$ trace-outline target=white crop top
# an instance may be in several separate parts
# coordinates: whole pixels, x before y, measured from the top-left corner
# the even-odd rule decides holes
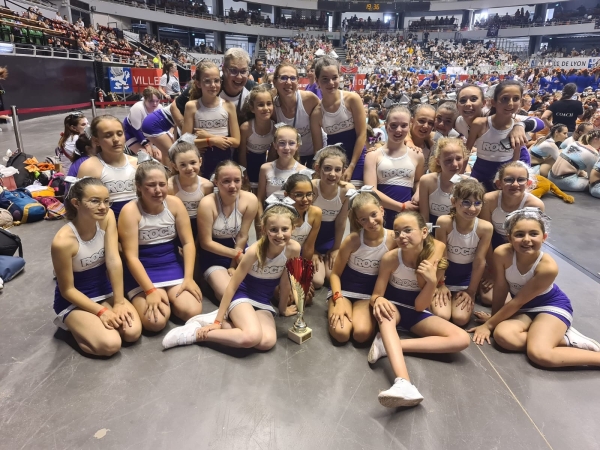
[[[377,166],[377,182],[378,184],[403,186],[413,188],[415,172],[416,167],[408,155],[408,149],[405,155],[392,158],[385,153],[382,147],[381,152],[383,157],[382,157]]]
[[[197,217],[198,205],[200,201],[204,196],[202,189],[201,177],[197,176],[197,189],[192,192],[185,191],[181,186],[179,180],[179,175],[175,175],[173,178],[178,188],[178,192],[174,195],[179,198],[183,203],[191,219]]]
[[[459,233],[456,227],[456,221],[453,219],[453,228],[447,238],[447,255],[449,261],[459,264],[465,264],[472,263],[474,259],[480,239],[477,234],[478,220],[476,217],[473,228],[468,234],[463,234]]]
[[[70,221],[68,224],[72,230],[78,242],[79,246],[77,253],[72,259],[72,267],[74,272],[83,272],[98,267],[105,263],[105,231],[101,229],[96,222],[96,232],[94,236],[91,240],[87,241],[82,240],[75,226]]]
[[[376,276],[379,272],[380,263],[382,258],[389,250],[386,244],[387,236],[387,230],[385,233],[382,242],[376,247],[370,247],[364,243],[364,230],[361,230],[359,235],[360,237],[360,246],[355,252],[351,253],[348,261],[347,266],[356,271],[363,274]]]
[[[163,211],[156,215],[148,214],[143,210],[139,201],[136,201],[141,214],[141,218],[138,227],[138,239],[139,245],[155,245],[171,241],[177,237],[177,234],[174,217],[168,208],[166,200],[162,203],[164,207]]]

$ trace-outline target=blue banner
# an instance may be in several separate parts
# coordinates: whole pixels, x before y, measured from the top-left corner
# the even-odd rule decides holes
[[[117,93],[133,93],[132,82],[131,69],[122,67],[108,67],[107,70],[110,86],[110,91]]]

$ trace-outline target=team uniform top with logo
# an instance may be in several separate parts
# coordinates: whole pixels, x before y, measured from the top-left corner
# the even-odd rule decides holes
[[[378,275],[381,259],[389,250],[386,243],[389,231],[385,230],[382,242],[376,247],[372,247],[365,244],[364,239],[364,229],[359,232],[360,244],[359,248],[354,252],[350,254],[347,264],[340,277],[342,295],[349,300],[368,300],[372,295]],[[328,294],[328,298],[332,296],[331,289]]]
[[[291,238],[298,242],[302,246],[306,240],[312,229],[312,227],[307,220],[308,212],[306,212],[304,218],[302,225],[293,229]]]
[[[295,128],[301,136],[302,144],[299,149],[299,154],[301,157],[313,155],[314,151],[310,126],[310,118],[304,107],[300,92],[297,90],[296,97],[297,107],[295,117],[288,118],[284,115],[279,102],[279,97],[276,97],[274,103],[277,122],[282,122]]]
[[[246,157],[247,171],[251,187],[256,189],[258,186],[259,175],[261,166],[266,162],[266,155],[272,144],[275,129],[272,120],[270,131],[265,135],[258,134],[255,129],[255,119],[251,119],[249,122],[252,132],[246,141]]]
[[[480,240],[477,234],[478,220],[476,217],[472,230],[466,234],[459,233],[456,227],[456,220],[452,221],[453,228],[447,237],[447,257],[449,265],[445,273],[445,283],[449,290],[453,292],[466,290],[470,284],[473,267],[473,263],[477,250],[478,245]]]
[[[523,306],[517,313],[526,313],[533,318],[540,313],[545,313],[556,317],[564,323],[569,328],[573,319],[573,309],[569,298],[559,288],[556,284],[552,283],[545,291],[523,305]],[[513,250],[512,265],[505,269],[505,278],[509,286],[510,293],[513,298],[518,294],[525,284],[533,278],[536,269],[545,252],[541,252],[530,270],[524,274],[520,273],[517,266],[516,254]]]
[[[143,122],[149,113],[146,109],[144,104],[144,100],[140,100],[131,107],[128,115],[123,122],[123,126],[126,139],[126,145],[130,146],[136,143],[140,143],[146,139],[141,131]]]
[[[229,113],[223,106],[223,99],[219,97],[219,104],[214,107],[205,107],[201,98],[197,100],[197,110],[194,117],[194,128],[199,128],[214,136],[221,136],[225,137],[229,136]],[[221,161],[232,159],[232,149],[223,150],[214,146],[210,146],[204,151],[201,169],[202,174],[205,178],[209,178],[213,174],[216,167]]]
[[[164,288],[181,284],[184,276],[183,262],[178,251],[176,240],[177,236],[177,231],[175,223],[175,218],[168,207],[167,200],[163,202],[163,210],[156,215],[145,213],[138,199],[136,201],[141,216],[138,226],[138,257],[154,286]],[[125,284],[130,300],[140,293],[142,289],[129,273],[126,273]]]
[[[437,180],[437,187],[435,191],[429,194],[429,221],[435,225],[439,216],[446,215],[450,214],[451,202],[451,193],[447,193],[442,190],[441,185],[441,173],[438,173]]]
[[[176,76],[168,74],[163,74],[160,79],[159,86],[163,87],[167,95],[172,96],[180,94],[181,90],[180,82]]]
[[[403,156],[397,157],[389,157],[381,147],[382,157],[377,165],[377,189],[392,199],[399,202],[406,202],[411,200],[416,168],[407,151]],[[392,229],[394,219],[398,212],[386,209],[384,219],[386,228]]]
[[[263,266],[259,267],[258,261],[255,261],[250,270],[238,288],[232,299],[231,303],[228,309],[227,314],[234,308],[241,303],[250,303],[256,309],[265,310],[271,312],[274,316],[276,313],[270,302],[276,288],[279,285],[281,277],[284,271],[287,260],[284,249],[280,254],[271,259],[267,258]]]
[[[299,163],[295,162],[294,166],[290,169],[284,170],[277,168],[276,160],[271,162],[266,174],[266,199],[273,194],[280,196],[283,196],[283,186],[289,177],[299,171]]]
[[[117,220],[120,213],[124,205],[130,201],[136,199],[135,176],[136,169],[130,163],[126,155],[126,162],[124,166],[116,167],[107,164],[102,158],[101,152],[97,156],[103,166],[100,179],[107,188],[109,192],[109,198],[113,203],[111,207]]]
[[[112,287],[107,275],[105,260],[105,231],[96,223],[96,232],[94,236],[91,240],[87,241],[82,240],[75,226],[69,221],[67,224],[73,232],[78,242],[79,246],[77,252],[72,258],[73,279],[74,287],[91,300],[95,302],[100,302],[113,296]],[[68,315],[76,306],[71,303],[62,296],[57,282],[55,290],[54,303],[54,310],[57,316],[53,323],[64,329],[67,329],[64,321]]]
[[[335,241],[335,222],[343,206],[343,202],[340,197],[341,187],[338,186],[337,192],[334,198],[328,200],[323,197],[320,188],[320,184],[321,180],[317,180],[317,196],[312,205],[319,207],[322,211],[322,217],[321,226],[318,233],[315,245],[315,250],[321,254],[324,254],[331,250]]]
[[[492,216],[491,216],[493,228],[492,242],[491,243],[494,250],[501,245],[507,243],[507,237],[504,225],[506,218],[510,212],[505,212],[502,208],[502,191],[499,190],[497,206],[492,212]],[[525,193],[524,196],[517,209],[522,209],[526,203],[529,193]]]

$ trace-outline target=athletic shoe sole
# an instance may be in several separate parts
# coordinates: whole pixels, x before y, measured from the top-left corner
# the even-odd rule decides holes
[[[599,343],[595,340],[584,335],[577,330],[575,329],[571,329],[570,333],[572,333],[583,341],[587,341],[592,342],[599,348],[600,348],[600,343]],[[590,350],[588,351],[592,351],[594,350]]]
[[[382,392],[378,395],[378,399],[381,405],[385,407],[391,408],[400,407],[410,407],[415,406],[422,402],[424,398],[414,399],[410,399],[402,398],[386,394]]]

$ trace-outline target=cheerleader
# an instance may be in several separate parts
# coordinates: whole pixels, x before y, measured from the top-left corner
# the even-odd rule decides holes
[[[437,107],[435,115],[435,119],[434,130],[432,140],[434,144],[442,137],[458,137],[461,135],[453,128],[458,116],[458,110],[455,103],[451,101],[446,101]]]
[[[537,141],[530,149],[531,166],[534,173],[547,177],[550,170],[555,161],[558,159],[560,151],[559,147],[563,141],[567,139],[568,133],[568,128],[564,125],[559,123],[553,125],[547,135],[537,140]]]
[[[276,344],[277,336],[274,318],[276,313],[270,302],[276,288],[280,286],[279,312],[287,317],[297,313],[296,305],[288,306],[287,301],[291,293],[288,271],[285,266],[288,259],[298,257],[300,253],[300,245],[291,238],[294,220],[296,216],[294,208],[284,204],[275,204],[266,209],[260,220],[263,233],[259,240],[248,248],[225,290],[218,311],[197,316],[189,320],[185,326],[173,329],[164,338],[163,345],[165,349],[181,345],[188,345],[198,342],[212,342],[235,348],[253,348],[264,351],[269,350]]]
[[[431,151],[433,147],[432,133],[435,123],[435,119],[436,111],[434,107],[428,104],[419,104],[414,110],[414,114],[410,124],[410,131],[406,141],[408,142],[407,146],[420,148],[423,154],[425,164],[424,167],[428,169],[428,162],[431,155]]]
[[[485,305],[490,305],[492,300],[493,275],[493,251],[498,247],[506,242],[506,232],[503,225],[506,218],[509,213],[527,206],[539,208],[543,211],[545,206],[541,200],[528,192],[534,187],[534,182],[527,166],[522,161],[513,161],[502,166],[496,175],[495,183],[498,190],[486,193],[483,199],[484,204],[481,211],[480,218],[491,223],[494,229],[490,247],[486,256],[488,268],[483,276],[481,290],[481,302]]]
[[[239,127],[241,136],[239,151],[239,162],[241,166],[246,167],[251,189],[256,193],[258,186],[260,169],[265,162],[268,151],[272,147],[275,128],[271,118],[273,111],[273,98],[270,90],[262,84],[253,88],[244,105],[243,111],[245,116],[250,119]]]
[[[254,194],[241,190],[242,184],[242,172],[240,166],[235,162],[228,160],[220,163],[215,170],[214,183],[217,191],[202,198],[198,207],[197,217],[198,227],[198,236],[200,248],[198,253],[200,269],[205,279],[213,290],[216,300],[220,301],[233,273],[241,258],[248,240],[249,229],[257,213],[258,207],[258,202]]]
[[[498,84],[493,93],[492,106],[488,118],[478,118],[473,121],[466,146],[469,152],[475,147],[477,151],[477,158],[471,172],[471,176],[484,184],[488,191],[494,191],[493,181],[494,177],[500,166],[512,160],[517,161],[521,156],[520,148],[515,150],[506,140],[516,121],[513,117],[520,107],[523,88],[519,81],[507,80]]]
[[[331,273],[328,311],[329,331],[333,339],[340,343],[346,342],[352,337],[356,342],[363,343],[369,341],[375,333],[376,325],[369,304],[370,297],[374,289],[382,258],[390,250],[396,247],[393,232],[383,227],[384,210],[376,194],[370,186],[363,186],[360,191],[350,190],[347,194],[349,198],[349,216],[352,231],[342,243]]]
[[[530,360],[540,366],[546,368],[577,366],[600,366],[600,344],[576,331],[570,326],[573,319],[573,309],[569,299],[554,282],[558,274],[558,266],[550,255],[542,251],[542,244],[547,240],[548,224],[549,218],[537,208],[525,208],[509,214],[504,224],[510,242],[501,246],[494,252],[495,264],[497,268],[494,286],[494,300],[492,306],[492,317],[483,324],[470,330],[473,334],[473,341],[481,346],[486,340],[489,344],[492,333],[497,344],[504,349],[516,352],[526,352]],[[505,303],[505,299],[509,292],[512,297],[511,301]]]
[[[142,131],[142,127],[144,120],[148,114],[160,109],[160,104],[161,94],[155,87],[146,87],[142,94],[143,99],[132,106],[127,117],[123,120],[123,128],[125,131],[126,146],[136,155],[140,150],[144,149],[148,154],[153,155],[152,148]]]
[[[178,197],[183,203],[187,211],[190,218],[194,242],[196,242],[198,235],[197,216],[200,200],[205,196],[213,192],[214,186],[210,181],[199,176],[202,159],[197,148],[194,144],[194,135],[186,134],[177,140],[173,146],[169,149],[168,154],[172,164],[177,173],[168,179],[168,194]]]
[[[315,244],[315,250],[319,257],[318,264],[313,281],[316,287],[321,285],[320,280],[328,279],[339,251],[345,231],[348,218],[348,201],[346,197],[348,190],[353,189],[352,184],[341,181],[344,170],[347,165],[347,160],[343,149],[338,146],[328,146],[318,152],[315,156],[315,168],[318,178],[312,181],[316,195],[312,204],[322,210],[322,220]]]
[[[385,407],[413,406],[421,402],[424,398],[410,381],[403,353],[455,353],[463,350],[469,346],[469,337],[466,332],[455,325],[432,314],[427,309],[432,302],[438,281],[442,279],[446,263],[444,257],[445,245],[431,236],[424,220],[418,212],[408,211],[397,215],[393,225],[395,238],[398,249],[388,252],[381,261],[379,273],[371,299],[371,306],[379,327],[380,332],[374,340],[368,355],[368,362],[373,364],[383,356],[389,356],[392,369],[396,378],[391,388],[378,394],[379,402]],[[400,340],[397,327],[407,330],[420,338]]]
[[[219,69],[213,62],[203,61],[199,65],[195,73],[190,95],[190,100],[185,107],[183,133],[194,133],[194,129],[201,129],[206,132],[202,138],[196,138],[195,143],[200,150],[203,158],[202,175],[207,178],[211,176],[220,162],[231,159],[233,149],[238,147],[240,142],[240,134],[235,107],[232,103],[220,98],[221,81]]]
[[[120,350],[122,341],[135,342],[141,334],[141,322],[135,309],[123,296],[123,269],[118,250],[118,238],[115,218],[109,207],[110,201],[108,190],[99,179],[89,177],[73,183],[65,202],[66,216],[69,222],[59,230],[52,242],[51,255],[57,282],[54,299],[54,310],[57,316],[53,322],[59,327],[70,331],[81,349],[86,353],[99,356],[110,356]]]
[[[61,169],[62,173],[67,174],[70,168],[72,163],[76,158],[77,152],[76,143],[80,135],[83,134],[88,126],[88,121],[82,112],[75,112],[66,116],[64,120],[64,130],[60,137],[56,151],[58,157],[61,165]]]
[[[342,180],[351,182],[359,188],[363,183],[364,162],[366,151],[366,117],[361,98],[358,94],[340,90],[340,67],[338,62],[333,58],[326,56],[319,59],[315,65],[315,71],[318,83],[322,93],[322,103],[316,107],[311,116],[311,126],[313,141],[318,149],[323,147],[322,128],[327,135],[327,142],[333,143],[337,142],[341,143],[346,153],[349,163],[342,176]]]
[[[451,194],[454,184],[462,171],[467,157],[467,151],[461,139],[457,138],[440,138],[434,148],[434,153],[429,161],[429,173],[422,176],[419,182],[419,207],[420,213],[424,218],[428,218],[429,222],[435,225],[439,216],[450,214],[451,204]]]
[[[194,266],[196,254],[189,218],[185,207],[179,198],[167,195],[167,174],[161,163],[149,161],[141,164],[136,171],[135,182],[138,199],[127,204],[123,209],[119,225],[119,236],[125,258],[129,271],[126,275],[128,295],[141,318],[143,327],[147,330],[157,332],[164,328],[171,313],[171,307],[178,318],[186,320],[202,311],[202,295],[198,286],[193,279]],[[177,246],[177,242],[181,242],[183,258],[182,262]]]
[[[438,291],[431,306],[432,313],[447,320],[452,320],[457,326],[464,326],[469,322],[473,308],[475,298],[485,267],[485,258],[491,242],[493,227],[489,222],[477,218],[482,208],[485,189],[480,183],[473,179],[468,178],[460,181],[454,185],[451,200],[452,205],[449,215],[444,215],[439,218],[435,236],[437,240],[446,244],[448,264],[445,274],[445,282],[442,286],[438,286]]]
[[[148,114],[143,121],[141,130],[144,136],[155,148],[151,154],[155,158],[167,166],[169,161],[168,151],[173,144],[174,140],[172,131],[176,125],[171,114],[170,106],[165,108],[160,108],[153,112]]]
[[[412,203],[411,199],[415,185],[419,182],[424,170],[424,162],[423,155],[410,150],[405,144],[411,122],[411,116],[409,110],[402,106],[394,106],[389,111],[386,120],[386,129],[388,136],[388,141],[386,145],[373,152],[368,153],[365,159],[365,166],[364,181],[366,185],[376,186],[377,193],[385,210],[384,224],[389,230],[393,225],[394,218],[397,212],[418,210],[419,206]]]
[[[299,141],[299,161],[304,165],[311,164],[314,156],[313,133],[311,121],[311,115],[313,111],[319,104],[319,100],[317,96],[311,92],[298,90],[298,73],[296,67],[288,63],[282,63],[277,66],[274,73],[274,84],[277,91],[277,95],[274,101],[274,113],[273,118],[279,123],[283,123],[297,130],[301,138]],[[315,147],[320,149],[323,145]],[[318,133],[323,133],[320,129]]]
[[[77,175],[79,178],[88,177],[99,178],[109,190],[112,209],[118,224],[119,215],[125,204],[136,198],[135,184],[134,179],[137,166],[137,158],[125,154],[125,136],[122,123],[115,116],[104,115],[95,118],[91,123],[90,130],[92,137],[92,143],[97,149],[97,155],[91,157],[81,164]]]
[[[599,159],[600,139],[600,130],[594,130],[582,136],[579,141],[572,144],[562,152],[552,166],[548,174],[548,179],[555,184],[559,189],[569,192],[578,192],[588,190],[589,184],[589,176],[594,166]]]
[[[273,161],[263,164],[260,169],[257,192],[257,196],[259,203],[259,217],[262,216],[263,206],[266,199],[274,194],[278,194],[279,197],[283,196],[283,186],[288,178],[293,174],[307,168],[299,162],[298,150],[302,145],[302,139],[300,133],[294,128],[287,125],[280,125],[278,124],[274,133],[273,142],[278,158]]]

